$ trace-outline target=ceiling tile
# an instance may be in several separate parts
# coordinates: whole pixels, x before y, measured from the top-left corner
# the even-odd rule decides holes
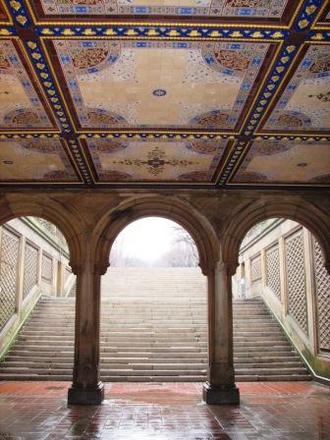
[[[330,184],[330,142],[306,142],[298,141],[294,142],[282,140],[259,140],[254,142],[238,170],[231,181],[231,183],[264,184]]]
[[[87,139],[87,144],[100,182],[134,181],[139,182],[143,181],[172,182],[195,182],[212,183],[212,178],[225,150],[227,140],[217,140],[171,141],[167,140],[123,141],[104,139]]]
[[[55,138],[47,139],[21,139],[0,139],[0,182],[14,182],[18,183],[31,182],[38,182],[42,183],[53,182],[74,182],[78,180],[68,156],[60,140]]]
[[[54,46],[63,74],[59,82],[65,83],[78,127],[83,130],[101,130],[117,128],[144,128],[149,127],[217,129],[234,131],[250,104],[257,77],[261,71],[270,45],[263,43],[221,43],[157,42],[87,40],[71,41],[55,40]]]

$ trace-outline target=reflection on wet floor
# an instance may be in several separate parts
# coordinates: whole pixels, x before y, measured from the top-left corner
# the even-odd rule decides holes
[[[67,390],[70,384],[61,382],[2,382],[0,386],[0,440],[61,440],[65,439],[104,440],[282,440],[330,440],[330,388],[309,382],[285,383],[238,383],[241,393],[241,406],[207,406],[201,400],[201,385],[176,383],[156,384],[120,383],[106,384],[106,401],[100,406],[67,406],[66,401]]]

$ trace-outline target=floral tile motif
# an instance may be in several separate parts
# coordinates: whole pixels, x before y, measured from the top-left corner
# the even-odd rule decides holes
[[[210,183],[226,147],[227,140],[214,140],[172,141],[165,140],[123,141],[104,139],[88,139],[87,144],[100,182],[133,181],[197,182]]]
[[[326,45],[319,46],[315,45],[311,45],[285,89],[264,127],[264,130],[297,132],[304,131],[315,131],[320,132],[329,130],[330,124],[330,46]]]
[[[58,182],[77,181],[77,177],[75,173],[68,157],[59,139],[12,139],[0,140],[0,182]]]
[[[270,46],[262,43],[210,43],[200,42],[194,43],[181,41],[175,42],[159,42],[87,40],[55,40],[54,45],[71,98],[78,123],[83,129],[105,129],[134,127],[203,128],[234,130],[245,107]]]
[[[0,129],[42,129],[53,128],[40,99],[20,57],[13,42],[9,40],[2,40],[0,43]]]
[[[295,142],[271,140],[261,140],[253,143],[247,155],[232,180],[233,183],[266,184],[288,183],[309,184],[330,184],[330,142],[324,142],[313,143],[309,142]]]
[[[166,15],[199,16],[236,17],[247,18],[251,17],[266,18],[281,18],[289,0],[186,0],[182,1],[168,0],[153,0],[149,1],[143,0],[41,0],[42,9],[45,15],[76,15],[80,16],[89,15],[121,15],[125,14],[142,15]]]

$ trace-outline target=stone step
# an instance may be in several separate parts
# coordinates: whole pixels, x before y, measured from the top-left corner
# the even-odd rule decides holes
[[[197,289],[197,279],[180,281],[173,275],[176,271],[166,271],[166,276],[151,281],[150,275],[143,274],[133,288],[134,274],[138,273],[135,268],[125,281],[121,280],[117,285],[113,282],[103,285],[101,308],[101,378],[105,381],[202,381],[206,379],[207,357],[207,308],[205,279]],[[22,380],[71,380],[72,374],[75,309],[75,298],[57,299],[48,297],[41,300],[23,329],[12,349],[0,366],[0,379],[18,378]],[[237,380],[300,380],[310,378],[299,358],[283,335],[281,329],[260,300],[238,301],[233,305],[234,321],[234,361]],[[126,269],[115,274],[126,274]]]

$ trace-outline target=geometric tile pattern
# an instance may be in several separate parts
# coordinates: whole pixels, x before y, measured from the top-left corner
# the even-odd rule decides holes
[[[0,232],[1,234],[0,263],[0,301],[1,305],[0,310],[0,331],[15,312],[16,308],[17,276],[19,251],[19,246],[20,240],[18,236],[14,234],[6,228],[2,227]]]
[[[308,335],[307,310],[306,290],[305,269],[304,249],[303,234],[303,230],[302,228],[285,239],[287,278],[288,306],[288,312],[295,320],[303,331]]]
[[[165,2],[161,0],[64,0],[0,1],[0,184],[38,186],[48,185],[96,186],[175,185],[180,187],[281,186],[327,187],[330,183],[329,147],[330,143],[329,108],[329,47],[330,41],[329,10],[321,0],[169,0]],[[110,151],[100,148],[103,139],[126,146],[123,150]],[[196,143],[212,150],[202,153],[190,147]],[[29,150],[23,145],[27,142],[38,147]]]
[[[251,278],[252,282],[260,280],[262,276],[261,267],[261,256],[259,255],[251,260]]]
[[[24,265],[23,293],[23,298],[25,298],[34,286],[36,286],[38,282],[38,249],[31,244],[26,242],[25,246]]]
[[[324,260],[321,248],[317,240],[313,237],[314,265],[314,270],[316,294],[317,306],[318,335],[319,350],[330,351],[330,281],[330,277],[324,265]]]
[[[266,250],[266,285],[273,293],[281,301],[281,294],[280,271],[279,247],[279,246],[277,244]]]

